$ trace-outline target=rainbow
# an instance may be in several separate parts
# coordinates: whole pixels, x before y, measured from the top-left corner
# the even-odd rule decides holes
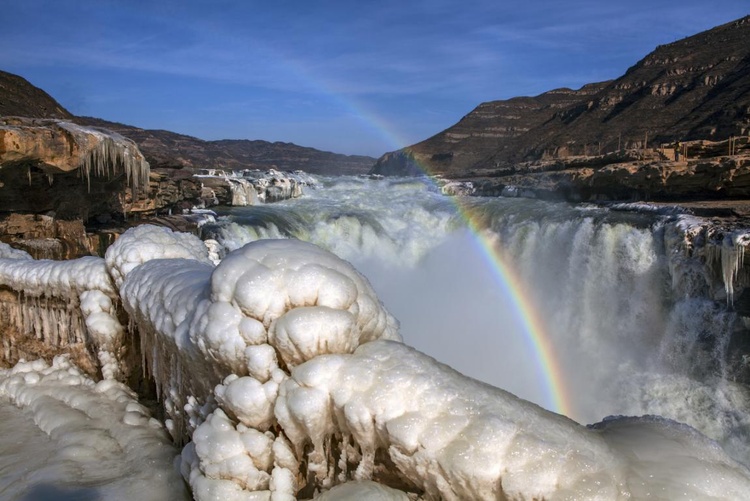
[[[536,356],[537,372],[544,383],[548,409],[570,417],[575,417],[575,408],[569,391],[565,385],[565,374],[555,355],[554,344],[544,327],[544,323],[538,314],[533,302],[525,291],[523,282],[498,252],[495,241],[482,231],[478,220],[466,206],[462,205],[459,196],[451,199],[459,214],[470,230],[481,252],[517,315],[525,335],[527,344]],[[399,150],[407,146],[406,142],[401,140],[392,132],[395,128],[376,113],[352,96],[346,96],[331,83],[308,69],[303,63],[288,56],[276,53],[278,60],[284,63],[286,67],[319,93],[331,99],[332,103],[347,110],[365,126],[375,132],[389,143],[394,151]],[[413,163],[432,180],[429,169],[414,158]]]
[[[544,327],[544,322],[526,289],[523,281],[500,253],[497,239],[484,230],[479,217],[473,214],[468,205],[463,203],[460,197],[450,197],[460,217],[469,229],[481,253],[494,275],[517,316],[525,336],[525,341],[536,358],[537,372],[544,385],[546,396],[546,408],[572,418],[576,418],[574,401],[565,383],[566,379],[564,371],[555,354],[555,345]],[[415,165],[430,178],[429,169],[415,161]]]
[[[459,214],[471,231],[483,257],[494,273],[518,317],[531,350],[536,355],[538,372],[545,383],[547,405],[550,410],[571,417],[575,417],[575,410],[572,397],[564,383],[566,379],[564,372],[555,354],[555,347],[544,326],[544,321],[537,312],[538,311],[525,289],[524,283],[513,269],[502,257],[497,249],[497,241],[491,238],[482,229],[477,218],[461,203],[460,198],[454,197],[453,202]]]

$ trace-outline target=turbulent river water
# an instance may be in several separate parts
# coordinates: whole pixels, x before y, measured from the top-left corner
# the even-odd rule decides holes
[[[718,441],[735,458],[750,465],[750,402],[746,386],[733,382],[735,366],[728,348],[731,335],[739,326],[739,319],[724,306],[704,296],[699,271],[677,249],[677,216],[634,210],[614,210],[586,205],[572,205],[517,198],[466,198],[459,201],[444,196],[430,183],[412,179],[373,180],[362,178],[331,178],[299,199],[261,206],[230,208],[220,212],[219,224],[205,228],[206,236],[216,239],[229,251],[250,241],[265,238],[296,238],[313,242],[348,260],[367,276],[385,305],[399,321],[405,342],[464,373],[557,412],[549,387],[557,384],[571,418],[589,424],[611,415],[658,415],[689,424]],[[490,245],[523,284],[524,301],[534,312],[559,373],[546,368],[513,297],[521,293],[508,285],[487,253]]]
[[[744,329],[741,318],[708,291],[702,266],[680,249],[682,216],[644,208],[573,205],[518,198],[446,198],[430,181],[415,179],[338,178],[323,178],[301,198],[271,204],[219,208],[215,221],[202,226],[202,238],[217,240],[220,256],[258,239],[298,239],[312,242],[351,262],[371,283],[385,307],[398,319],[404,342],[465,374],[583,423],[596,423],[608,416],[657,415],[691,425],[718,443],[733,459],[750,466],[750,392],[736,377],[747,368],[732,348],[733,336]],[[168,466],[175,452],[159,424],[145,419],[126,388],[83,380],[64,362],[48,370],[62,385],[23,390],[24,411],[0,402],[1,429],[0,450],[12,451],[0,458],[0,492],[10,499],[134,499],[160,492],[155,499],[182,498],[188,496],[177,473]],[[92,415],[90,409],[101,406],[146,424],[147,432],[115,427],[105,415]],[[63,422],[55,412],[54,399],[64,398],[76,410]],[[88,429],[115,439],[104,449],[98,436],[75,442]],[[149,448],[124,445],[148,438]],[[56,451],[49,460],[41,460],[44,449]],[[125,479],[143,479],[141,489]]]

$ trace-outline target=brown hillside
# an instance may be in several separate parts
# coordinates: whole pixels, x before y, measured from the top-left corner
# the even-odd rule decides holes
[[[367,172],[375,162],[375,158],[364,156],[352,156],[328,152],[284,142],[271,142],[259,140],[229,140],[205,141],[194,137],[163,130],[149,130],[90,117],[77,117],[73,120],[82,125],[96,126],[114,131],[136,142],[150,164],[154,167],[197,169],[224,169],[237,170],[258,168],[265,169],[273,167],[282,170],[302,170],[315,174],[362,174]]]
[[[48,94],[44,91],[34,86],[24,78],[0,70],[0,116],[20,116],[34,118],[58,118],[63,119],[72,118],[73,115],[64,108]]]
[[[429,172],[464,172],[499,149],[508,145],[516,138],[549,120],[558,112],[580,102],[583,98],[596,94],[606,83],[591,84],[577,90],[563,88],[550,91],[534,97],[520,97],[483,103],[461,119],[458,123],[428,139],[401,151],[392,153],[380,159],[376,168],[378,174],[403,174],[405,169],[410,174],[419,174],[425,166]]]

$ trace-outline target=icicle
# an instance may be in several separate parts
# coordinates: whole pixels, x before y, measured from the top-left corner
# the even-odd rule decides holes
[[[59,126],[73,135],[81,145],[94,144],[88,154],[84,156],[80,165],[81,175],[86,178],[89,191],[91,176],[111,178],[121,173],[125,174],[127,183],[132,191],[135,200],[140,192],[147,192],[150,172],[150,167],[134,142],[117,134],[103,132],[96,129],[79,126],[68,122],[58,122]]]
[[[718,263],[721,267],[721,278],[727,298],[727,305],[731,307],[734,303],[734,293],[735,287],[738,283],[741,269],[745,261],[745,248],[750,242],[750,234],[739,233],[727,234],[719,245],[706,245],[705,255],[707,263]]]

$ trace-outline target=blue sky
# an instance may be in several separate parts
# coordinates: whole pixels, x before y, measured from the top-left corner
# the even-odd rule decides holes
[[[335,152],[376,156],[426,138],[454,124],[481,102],[523,95],[535,95],[559,87],[579,88],[582,84],[615,78],[660,44],[669,43],[750,13],[748,0],[610,1],[462,0],[230,1],[190,2],[119,0],[4,0],[1,7],[0,69],[21,75],[48,92],[71,112],[148,128],[166,129],[206,139],[258,139],[289,142]]]

